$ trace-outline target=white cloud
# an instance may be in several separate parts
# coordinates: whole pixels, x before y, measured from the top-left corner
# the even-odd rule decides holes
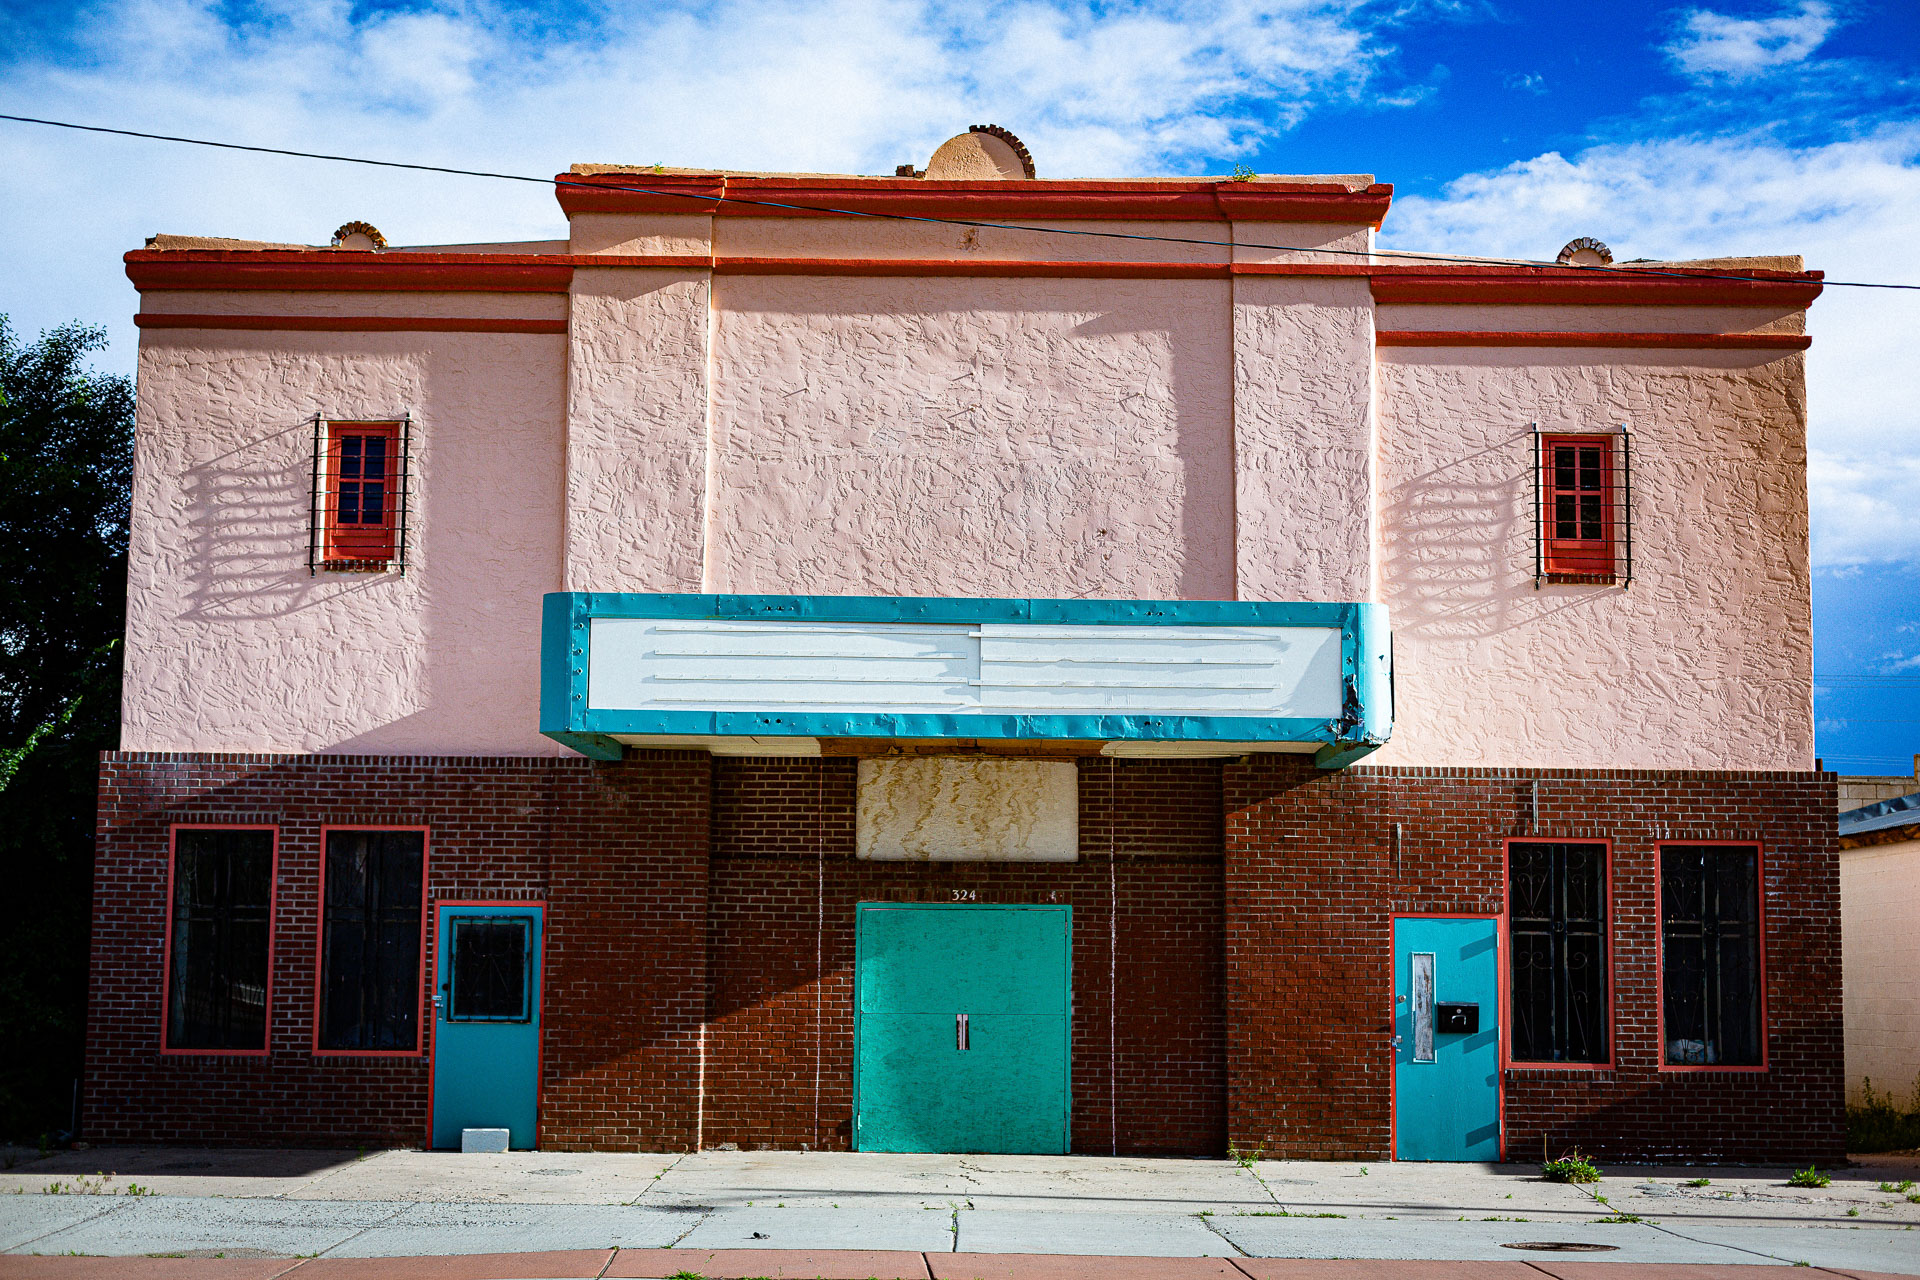
[[[1683,19],[1683,33],[1664,49],[1682,72],[1697,79],[1744,79],[1780,67],[1802,62],[1813,53],[1837,24],[1828,5],[1817,0],[1804,0],[1796,11],[1765,19],[1736,18],[1704,9],[1690,10]]]
[[[1796,149],[1755,137],[1667,139],[1597,146],[1571,156],[1552,153],[1452,182],[1438,198],[1402,197],[1385,225],[1383,243],[1402,249],[1548,258],[1575,236],[1590,235],[1610,244],[1617,261],[1797,252],[1832,279],[1920,284],[1920,265],[1903,247],[1920,242],[1920,125],[1901,125],[1858,139]],[[1920,293],[1829,287],[1811,309],[1809,366],[1810,462],[1815,562],[1826,565],[1920,558],[1920,363],[1912,359],[1911,336],[1920,320]]]
[[[1362,0],[1140,0],[1119,4],[1081,0],[725,0],[696,9],[673,3],[609,7],[589,23],[556,28],[481,0],[432,0],[403,12],[376,11],[341,0],[274,0],[241,8],[209,0],[92,0],[55,40],[0,49],[0,110],[268,145],[543,175],[580,160],[887,174],[973,123],[1001,122],[1025,138],[1045,178],[1188,171],[1201,158],[1245,155],[1322,104],[1366,101],[1391,48],[1377,32],[1384,18]],[[113,317],[114,363],[131,367],[133,298],[117,258],[156,230],[314,243],[351,217],[374,222],[396,245],[565,235],[550,190],[224,153],[0,124],[0,306],[27,332],[77,316]]]

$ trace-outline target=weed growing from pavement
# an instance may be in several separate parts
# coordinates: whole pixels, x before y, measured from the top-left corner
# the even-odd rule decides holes
[[[1543,1175],[1548,1181],[1569,1184],[1582,1184],[1595,1183],[1600,1180],[1599,1170],[1590,1159],[1575,1149],[1557,1160],[1545,1162],[1541,1167]]]
[[[1847,1211],[1847,1216],[1852,1217],[1859,1217],[1859,1212],[1858,1208],[1849,1208]]]
[[[1711,1185],[1711,1180],[1706,1177],[1698,1177],[1685,1182],[1684,1185],[1691,1187],[1702,1188],[1707,1187]]]
[[[1794,1171],[1787,1181],[1787,1186],[1801,1188],[1824,1188],[1830,1186],[1832,1178],[1812,1164],[1805,1169]]]
[[[1636,1224],[1641,1223],[1645,1220],[1639,1215],[1631,1213],[1617,1211],[1607,1216],[1593,1220],[1598,1224]]]
[[[1255,1148],[1249,1151],[1236,1148],[1230,1148],[1230,1157],[1242,1168],[1252,1170],[1257,1163],[1264,1156],[1264,1148]]]
[[[683,1269],[672,1276],[668,1277],[668,1280],[706,1280],[703,1275]]]
[[[1916,1185],[1915,1181],[1911,1179],[1906,1179],[1896,1183],[1885,1181],[1879,1183],[1877,1188],[1880,1192],[1903,1195],[1913,1190]]]

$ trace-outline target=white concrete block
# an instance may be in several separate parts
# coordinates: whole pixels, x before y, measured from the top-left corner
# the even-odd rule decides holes
[[[500,1153],[508,1150],[510,1130],[504,1128],[463,1128],[462,1133],[462,1142],[461,1149],[463,1153]]]

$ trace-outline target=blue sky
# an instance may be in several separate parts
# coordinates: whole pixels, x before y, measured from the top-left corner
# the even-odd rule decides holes
[[[1381,242],[1391,248],[1545,257],[1579,234],[1606,240],[1620,259],[1798,252],[1831,277],[1920,283],[1920,3],[1822,2],[1580,5],[1462,0],[1087,3],[1062,0],[728,0],[718,4],[532,5],[453,0],[368,5],[342,0],[88,0],[77,5],[14,2],[0,10],[0,111],[287,146],[547,175],[576,160],[887,173],[973,122],[997,121],[1026,139],[1044,177],[1224,173],[1243,163],[1263,172],[1374,172],[1398,190]],[[396,244],[561,236],[565,226],[551,197],[537,189],[106,139],[0,123],[0,305],[26,333],[74,317],[109,327],[108,367],[132,369],[134,298],[118,256],[156,230],[315,242],[352,217],[375,222]],[[1809,385],[1820,753],[1842,772],[1906,772],[1920,740],[1920,446],[1920,296],[1830,289],[1813,309]]]

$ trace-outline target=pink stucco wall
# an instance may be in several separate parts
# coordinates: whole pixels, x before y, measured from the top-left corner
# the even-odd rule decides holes
[[[712,429],[714,488],[706,582],[714,590],[880,594],[1230,598],[1234,593],[1231,332],[1228,282],[1077,279],[882,279],[725,275],[715,280]]]
[[[1396,735],[1375,759],[1385,764],[1807,768],[1812,748],[1802,356],[1792,352],[1374,346],[1387,330],[1801,332],[1803,313],[1759,308],[1376,305],[1364,277],[1239,274],[1215,279],[760,274],[632,265],[632,256],[1287,261],[1289,244],[1324,262],[1368,249],[1367,227],[1272,223],[1098,224],[1232,242],[1184,248],[860,220],[580,214],[567,248],[608,262],[575,267],[567,294],[167,291],[144,305],[186,313],[515,317],[568,322],[571,335],[153,330],[143,336],[125,746],[131,749],[555,752],[536,731],[538,596],[548,590],[1383,600],[1391,609],[1398,679]],[[417,503],[407,577],[307,577],[308,415],[383,416],[415,410]],[[1628,425],[1634,434],[1633,586],[1533,586],[1531,422],[1551,431]]]
[[[199,331],[146,330],[140,351],[122,748],[129,750],[560,754],[560,748],[537,733],[539,601],[560,579],[564,337],[457,333],[328,333]],[[415,415],[407,574],[310,576],[307,563],[314,411],[342,419]],[[362,315],[384,305],[361,294],[354,307]],[[417,315],[417,298],[384,304]]]
[[[1779,352],[1390,347],[1379,352],[1381,592],[1393,625],[1398,711],[1393,741],[1369,759],[1392,765],[1803,769],[1812,768],[1811,649],[1803,356]],[[1535,421],[1545,432],[1628,426],[1632,433],[1634,578],[1630,588],[1534,584],[1532,434]]]

